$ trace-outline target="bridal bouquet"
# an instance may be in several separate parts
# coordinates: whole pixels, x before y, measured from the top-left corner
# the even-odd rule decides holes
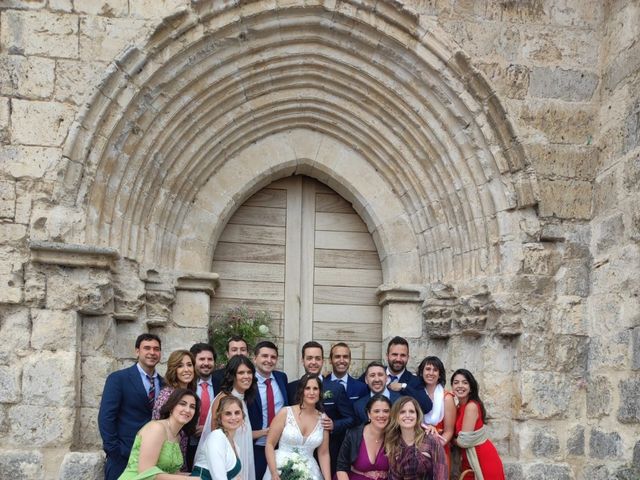
[[[282,480],[311,480],[311,472],[307,462],[304,457],[295,451],[289,454],[286,461],[279,470],[280,478]]]

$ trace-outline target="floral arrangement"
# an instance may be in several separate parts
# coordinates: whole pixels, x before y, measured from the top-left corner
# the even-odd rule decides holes
[[[303,456],[296,451],[294,451],[288,455],[286,461],[279,470],[280,480],[310,480],[312,476],[307,462]]]
[[[246,341],[250,349],[261,339],[263,339],[270,335],[270,327],[272,320],[269,312],[261,310],[251,310],[244,306],[237,306],[213,317],[210,322],[208,332],[209,341],[215,348],[218,358],[217,363],[227,363],[226,352],[227,342],[229,338],[235,335],[243,337]]]

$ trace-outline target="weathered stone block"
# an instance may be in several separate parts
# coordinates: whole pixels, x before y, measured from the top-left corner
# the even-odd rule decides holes
[[[491,63],[478,65],[478,66],[485,74],[490,85],[503,95],[510,98],[519,99],[524,99],[527,93],[529,86],[529,76],[530,72],[528,67],[524,65],[512,64],[507,65],[506,67],[498,63]]]
[[[10,139],[10,114],[11,110],[10,103],[10,99],[6,98],[0,97],[0,143],[8,143]]]
[[[638,101],[630,108],[624,123],[624,129],[625,133],[624,138],[623,153],[629,152],[640,145],[640,101]]]
[[[52,146],[60,146],[67,135],[69,127],[73,118],[74,112],[69,105],[53,102],[18,100],[12,100],[11,129],[12,139],[17,143],[27,145]]]
[[[581,145],[586,144],[593,135],[593,129],[596,112],[593,107],[583,104],[574,104],[549,100],[544,102],[543,101],[527,103],[523,105],[519,112],[520,122],[526,131],[530,130],[532,135],[545,137],[548,143],[569,143]]]
[[[81,392],[82,404],[83,407],[99,407],[103,389],[107,376],[112,372],[116,370],[116,362],[113,358],[105,357],[91,356],[82,358]]]
[[[9,419],[11,427],[10,435],[5,440],[16,446],[41,447],[62,447],[70,445],[73,435],[73,430],[75,419],[75,408],[67,408],[27,405],[17,405],[9,409]]]
[[[549,217],[553,216],[565,219],[589,219],[591,216],[591,207],[592,183],[582,181],[548,180],[542,180],[539,182],[540,194],[540,202],[539,207],[540,215],[544,217]]]
[[[580,296],[568,296],[559,296],[551,313],[550,320],[552,327],[554,333],[571,335],[588,336],[588,317],[586,308],[586,304]]]
[[[595,376],[588,382],[587,389],[587,415],[591,418],[600,418],[609,414],[610,414],[612,406],[611,403],[611,395],[612,385],[606,376]]]
[[[102,452],[68,452],[65,456],[60,469],[59,480],[79,479],[96,479],[104,477],[104,461],[105,457]]]
[[[9,367],[0,366],[0,402],[5,403],[16,403],[20,401],[20,379],[21,369],[17,364]]]
[[[27,231],[27,226],[25,225],[12,223],[3,224],[2,229],[0,229],[0,243],[8,244],[13,243],[18,243],[22,242],[26,239]]]
[[[49,97],[53,91],[55,73],[55,61],[43,58],[18,55],[10,55],[0,58],[0,95],[15,96],[28,99],[41,99]]]
[[[109,17],[115,17],[126,16],[128,13],[128,0],[84,0],[75,7],[75,9],[78,13],[82,13],[94,15],[99,15]]]
[[[640,327],[635,327],[632,332],[632,369],[636,370],[640,370]]]
[[[589,101],[592,97],[598,84],[599,78],[598,74],[589,71],[573,70],[567,70],[560,68],[533,67],[530,76],[529,94],[534,97],[550,98],[554,98],[572,102],[579,101]]]
[[[28,55],[38,55],[63,58],[76,58],[78,54],[78,17],[74,15],[58,14],[49,13],[44,11],[32,12],[10,10],[3,13],[3,25],[1,39],[2,43],[11,54]]]
[[[567,439],[566,449],[568,454],[575,456],[580,456],[584,455],[585,451],[585,428],[581,425],[577,425],[569,431]]]
[[[80,409],[80,429],[79,434],[80,436],[79,441],[83,448],[90,449],[96,449],[98,450],[102,448],[102,442],[97,423],[98,413],[98,408],[83,408]]]
[[[31,354],[25,359],[22,378],[22,394],[25,401],[29,406],[64,407],[75,407],[77,403],[76,390],[78,383],[78,375],[77,354],[73,352],[42,352]],[[47,365],[47,370],[57,374],[53,375],[43,374],[42,365]]]
[[[507,461],[503,458],[503,463],[505,475],[509,480],[524,480],[523,467],[520,463],[514,463]]]
[[[159,2],[152,0],[129,0],[130,15],[140,18],[146,18],[151,19],[166,16],[176,12],[179,7],[188,5],[188,0],[166,0]]]
[[[142,21],[122,18],[113,18],[93,16],[83,16],[80,21],[80,55],[81,59],[92,61],[111,61],[129,45],[134,44],[145,37],[149,27]]]
[[[599,255],[604,253],[610,248],[616,246],[624,235],[625,228],[622,214],[618,212],[618,214],[603,218],[595,219],[593,223],[593,242],[595,245],[594,254]]]
[[[617,417],[620,422],[625,423],[640,423],[640,378],[631,378],[626,380],[621,381],[619,385],[620,395],[621,401]]]
[[[611,210],[612,205],[617,204],[620,190],[617,179],[617,171],[611,171],[603,175],[596,177],[593,190],[593,215],[598,216],[604,212]]]
[[[86,315],[102,315],[113,312],[113,289],[109,272],[93,269],[89,270],[83,269],[69,269],[60,267],[47,276],[47,308],[52,310],[73,308]]]
[[[592,428],[590,433],[589,448],[589,455],[594,458],[603,459],[619,458],[622,454],[623,444],[621,436],[618,432],[607,433],[603,431]]]
[[[73,5],[72,0],[49,0],[49,7],[52,11],[61,12],[71,13],[73,10]]]
[[[16,193],[15,182],[8,180],[0,180],[0,218],[13,219],[15,215]],[[5,236],[3,231],[1,236]],[[2,228],[5,228],[4,224]]]
[[[7,146],[5,147],[0,147],[0,158],[4,159],[0,167],[0,171],[16,179],[38,179],[43,177],[47,171],[55,167],[61,158],[61,150],[54,148],[23,146]]]
[[[555,276],[557,283],[557,292],[559,295],[586,298],[590,292],[590,265],[587,259],[591,257],[587,255],[580,260],[571,260],[563,261]]]
[[[554,432],[544,429],[546,430],[537,430],[534,435],[531,445],[531,450],[534,455],[538,457],[552,457],[558,453],[559,449],[559,440],[557,436]]]
[[[620,82],[640,69],[640,53],[637,48],[632,47],[621,52],[613,58],[603,76],[604,84],[607,90],[612,90],[616,88]]]
[[[75,352],[80,344],[80,321],[76,312],[67,310],[63,311],[59,310],[41,310],[35,309],[31,311],[32,321],[31,347],[40,350],[58,350]]]
[[[624,164],[623,171],[623,185],[625,189],[630,193],[632,193],[640,191],[640,155],[636,156],[633,156],[627,160]]]
[[[204,292],[188,291],[179,291],[176,292],[176,299],[173,308],[173,321],[178,325],[184,327],[204,327],[208,325],[210,302],[210,296]]]
[[[207,342],[207,330],[206,326],[201,328],[175,328],[171,330],[171,335],[166,335],[163,330],[156,331],[152,332],[161,336],[163,342],[162,347],[163,352],[166,352],[163,357],[166,359],[169,353],[175,350],[184,348],[192,345],[198,342]],[[132,345],[133,346],[131,339],[129,341]]]
[[[524,478],[527,480],[573,480],[572,470],[570,466],[566,464],[536,463],[525,465],[525,473]]]
[[[522,46],[520,51],[525,63],[534,63],[538,65],[556,66],[561,65],[565,68],[588,69],[598,65],[599,51],[593,48],[593,33],[590,29],[579,31],[572,29],[555,28],[551,27],[543,28],[534,25],[521,27],[522,39]]]
[[[531,372],[527,371],[522,373],[519,386],[521,401],[519,416],[522,418],[536,418],[541,419],[562,418],[566,418],[570,402],[575,394],[568,376],[549,372]]]
[[[0,451],[0,478],[7,479],[34,480],[42,480],[44,469],[42,452],[37,450],[22,450],[18,451],[8,450]]]
[[[542,177],[549,178],[561,178],[592,181],[594,177],[596,169],[598,166],[598,149],[594,146],[572,145],[555,144],[551,145],[545,145],[534,144],[526,146],[526,150],[530,157],[535,167],[536,173]]]
[[[55,91],[54,96],[57,101],[80,105],[98,84],[106,68],[104,63],[91,61],[67,60],[58,60],[57,65]]]
[[[582,478],[593,480],[609,480],[612,478],[607,466],[603,465],[586,465],[582,472]]]
[[[5,308],[0,309],[0,365],[13,365],[16,361],[16,355],[22,355],[27,353],[29,347],[30,335],[30,321],[28,308]]]

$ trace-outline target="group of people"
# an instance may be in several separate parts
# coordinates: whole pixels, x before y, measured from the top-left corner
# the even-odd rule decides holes
[[[372,361],[358,380],[350,375],[351,351],[343,341],[333,345],[329,354],[332,372],[323,376],[324,349],[319,342],[306,342],[301,351],[301,360],[305,373],[300,379],[289,382],[286,373],[276,370],[279,348],[271,341],[260,341],[253,349],[251,357],[247,343],[240,337],[231,337],[227,343],[227,362],[224,368],[215,370],[216,353],[211,345],[199,342],[187,350],[177,350],[170,354],[164,379],[155,371],[161,356],[161,341],[155,334],[141,334],[135,342],[137,364],[110,374],[106,381],[99,412],[98,423],[107,459],[105,469],[105,480],[179,479],[185,476],[219,480],[283,480],[292,479],[291,470],[302,469],[293,477],[314,480],[378,480],[449,479],[451,470],[451,445],[457,446],[461,452],[461,468],[464,479],[499,480],[504,478],[503,466],[497,451],[485,433],[486,413],[475,377],[466,369],[455,370],[451,378],[451,391],[445,390],[446,372],[442,360],[431,355],[420,363],[416,375],[408,371],[409,345],[403,337],[394,337],[387,345],[386,364]]]

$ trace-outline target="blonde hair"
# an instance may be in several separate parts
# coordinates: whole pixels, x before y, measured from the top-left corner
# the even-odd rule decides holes
[[[176,350],[170,354],[167,363],[167,368],[165,376],[165,380],[168,385],[175,388],[179,388],[180,387],[177,375],[177,370],[185,356],[191,360],[194,376],[191,382],[185,387],[195,392],[196,390],[195,365],[195,360],[192,354],[187,350]]]
[[[403,396],[394,403],[391,410],[389,423],[385,430],[385,450],[390,463],[394,465],[400,452],[401,429],[398,419],[400,411],[407,403],[412,403],[416,412],[416,422],[414,426],[414,430],[415,436],[414,445],[420,444],[425,436],[425,432],[420,425],[423,414],[419,404],[413,397],[407,396]]]

